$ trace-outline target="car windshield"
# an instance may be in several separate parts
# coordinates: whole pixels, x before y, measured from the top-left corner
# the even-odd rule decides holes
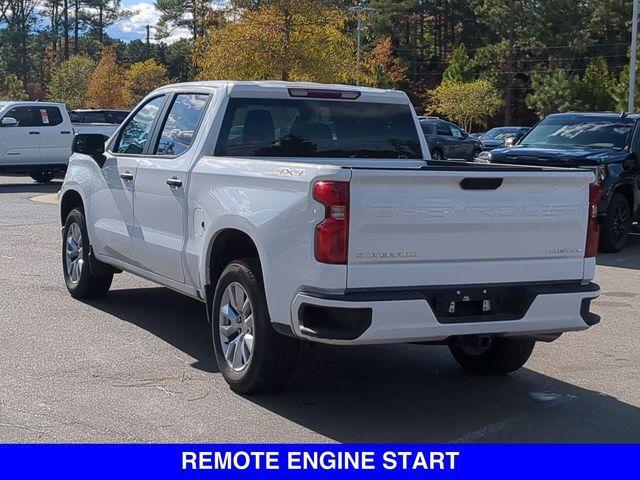
[[[289,99],[258,99],[232,98],[229,103],[215,152],[217,156],[358,158],[375,158],[420,159],[422,155],[420,143],[414,119],[409,105],[325,100]]]
[[[581,116],[556,116],[548,117],[533,128],[520,144],[525,147],[550,148],[586,148],[622,150],[626,146],[634,126],[634,120],[627,118],[606,116],[579,115]]]
[[[504,140],[507,138],[513,137],[518,133],[518,128],[506,128],[502,127],[500,128],[494,128],[490,130],[481,136],[482,140]]]

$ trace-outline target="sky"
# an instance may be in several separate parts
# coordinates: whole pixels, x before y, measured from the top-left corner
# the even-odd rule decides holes
[[[139,39],[146,40],[146,25],[150,25],[153,39],[153,28],[156,24],[161,14],[155,9],[153,0],[123,0],[122,5],[126,8],[136,12],[130,17],[109,27],[106,31],[112,37],[127,41]],[[168,38],[163,41],[171,44],[181,38],[189,38],[189,32],[185,29],[175,29]]]

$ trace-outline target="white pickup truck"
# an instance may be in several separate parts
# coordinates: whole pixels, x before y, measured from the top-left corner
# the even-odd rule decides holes
[[[9,101],[11,102],[0,102],[0,173],[19,174],[27,174],[39,183],[45,183],[53,179],[56,174],[63,173],[67,166],[74,134],[81,133],[96,133],[104,135],[106,140],[116,129],[117,125],[93,124],[73,125],[64,104],[41,102]]]
[[[200,82],[170,85],[156,90],[143,100],[106,145],[93,135],[78,135],[61,194],[62,252],[64,276],[69,293],[78,299],[104,295],[109,290],[113,274],[124,269],[206,303],[216,358],[223,376],[235,391],[252,393],[281,388],[295,366],[299,341],[347,345],[408,342],[447,344],[459,364],[470,372],[503,374],[520,368],[529,357],[536,341],[552,341],[563,332],[582,330],[600,321],[588,308],[600,290],[593,280],[598,237],[596,210],[599,192],[592,171],[518,167],[432,161],[416,116],[405,93],[349,86],[270,82]]]

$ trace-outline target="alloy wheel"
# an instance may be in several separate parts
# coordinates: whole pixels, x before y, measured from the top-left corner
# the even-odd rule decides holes
[[[67,274],[70,280],[73,284],[77,284],[79,282],[82,272],[84,262],[82,242],[82,234],[79,225],[76,223],[71,223],[67,232],[65,254],[65,259]]]
[[[232,282],[226,288],[222,296],[218,324],[220,342],[225,359],[229,367],[237,372],[242,371],[250,363],[254,345],[254,319],[251,301],[244,287],[239,282]]]

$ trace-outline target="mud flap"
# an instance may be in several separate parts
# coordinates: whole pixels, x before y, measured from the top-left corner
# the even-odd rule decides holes
[[[113,274],[122,273],[122,270],[107,264],[103,263],[96,259],[91,247],[90,245],[88,257],[89,261],[89,266],[90,270],[93,275],[106,275]]]

